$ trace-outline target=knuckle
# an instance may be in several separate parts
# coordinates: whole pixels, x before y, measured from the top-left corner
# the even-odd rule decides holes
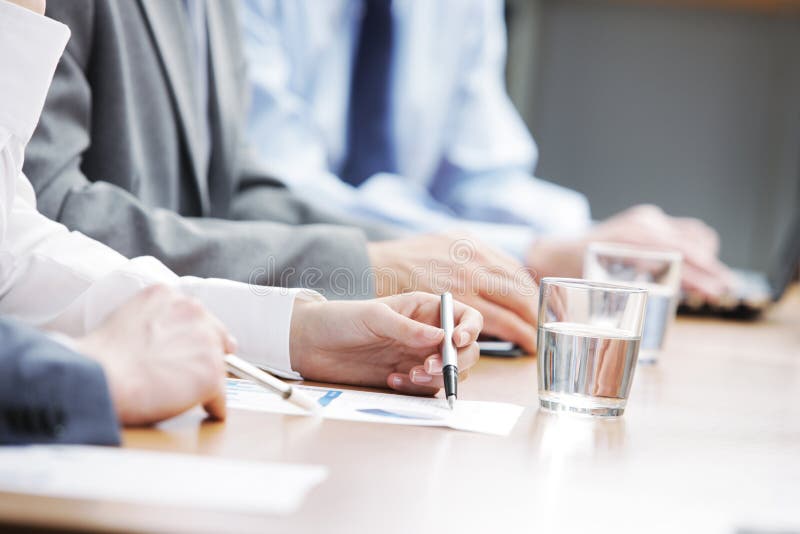
[[[181,310],[191,317],[202,317],[207,313],[204,307],[200,301],[192,297],[182,296],[178,301],[177,305],[179,306]]]
[[[423,291],[419,290],[415,290],[408,293],[408,294],[411,299],[421,301],[428,300],[432,300],[436,297],[430,293]]]
[[[167,285],[158,283],[160,284],[154,284],[145,288],[141,293],[148,298],[159,298],[164,297],[169,295],[173,292]]]
[[[394,314],[394,312],[388,304],[382,302],[378,303],[374,311],[375,314],[381,317],[388,317]]]
[[[203,347],[209,348],[208,352],[211,357],[215,357],[215,355],[222,351],[222,344],[219,336],[215,334],[215,332],[208,328],[203,327],[198,330],[197,337],[198,341],[201,342]],[[213,350],[209,350],[212,348],[213,346]]]
[[[652,204],[643,204],[633,208],[633,216],[640,221],[644,221],[656,219],[661,218],[664,214],[660,207]]]

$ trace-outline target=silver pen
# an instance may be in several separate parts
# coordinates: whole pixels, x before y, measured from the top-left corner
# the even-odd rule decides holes
[[[319,413],[319,404],[312,398],[291,385],[273,376],[265,371],[234,355],[228,353],[225,357],[226,367],[230,373],[238,377],[252,381],[259,385],[278,394],[284,399],[313,414]]]
[[[454,318],[454,310],[452,294],[448,292],[441,295],[441,308],[440,312],[441,326],[445,333],[441,348],[443,367],[443,375],[445,394],[450,409],[454,408],[456,397],[457,399],[457,381],[458,377],[457,354],[456,350],[453,344]]]

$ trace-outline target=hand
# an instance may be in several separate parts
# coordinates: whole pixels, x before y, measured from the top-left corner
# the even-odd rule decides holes
[[[17,5],[35,12],[43,16],[45,12],[45,0],[7,0],[10,2]]]
[[[419,236],[401,240],[370,243],[369,254],[376,277],[376,291],[379,297],[411,291],[424,291],[439,293],[449,289],[453,294],[454,298],[478,310],[485,319],[485,333],[519,344],[529,353],[536,353],[537,302],[538,292],[535,282],[529,271],[511,257],[468,236],[452,234],[439,234]]]
[[[677,250],[683,254],[682,285],[689,292],[699,294],[706,298],[714,299],[725,293],[733,283],[734,277],[728,268],[717,259],[719,240],[717,233],[700,220],[691,218],[677,218],[666,215],[659,207],[648,205],[640,205],[628,209],[598,224],[583,236],[573,239],[541,238],[532,248],[529,257],[529,265],[543,276],[557,276],[580,277],[582,273],[583,257],[589,242],[602,241],[631,244],[653,249]]]
[[[420,395],[434,395],[442,386],[440,345],[445,333],[439,326],[440,314],[440,298],[431,294],[416,292],[367,301],[349,302],[296,302],[292,318],[290,351],[293,368],[310,380],[376,387],[387,387],[404,393]],[[480,358],[476,339],[482,327],[482,317],[477,311],[456,301],[454,309],[456,326],[453,333],[453,340],[458,352],[458,363],[461,378],[466,378],[466,372]]]
[[[125,425],[140,425],[151,424],[174,416],[200,403],[212,417],[222,420],[225,416],[224,354],[236,352],[235,342],[218,320],[207,312],[201,304],[164,286],[153,286],[146,289],[110,315],[100,327],[78,340],[77,349],[82,353],[98,361],[104,368],[119,421]]]

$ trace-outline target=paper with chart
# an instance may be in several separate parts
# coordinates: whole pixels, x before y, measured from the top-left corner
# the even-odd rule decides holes
[[[297,510],[310,490],[327,478],[327,468],[320,466],[233,460],[229,459],[88,446],[42,445],[17,447],[0,447],[0,491],[52,497],[158,505],[260,514],[287,515]]]
[[[510,433],[522,413],[523,407],[507,403],[458,400],[455,409],[451,411],[442,399],[306,386],[294,386],[317,399],[321,407],[322,418],[406,425],[448,427],[453,429],[505,436]],[[244,380],[227,379],[227,403],[230,408],[289,414],[305,414],[301,409],[283,400],[277,395],[255,384]]]

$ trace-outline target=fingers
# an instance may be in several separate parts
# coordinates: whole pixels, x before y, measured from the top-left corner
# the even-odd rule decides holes
[[[363,320],[368,329],[381,337],[391,339],[402,345],[416,349],[437,346],[442,340],[445,332],[440,328],[408,318],[394,310],[384,303],[369,303],[369,307],[365,307]]]
[[[616,219],[616,224],[612,229],[612,238],[615,234],[624,241],[630,236],[630,228],[639,228],[643,230],[637,237],[631,240],[632,243],[653,248],[673,249],[681,252],[684,258],[683,265],[682,286],[689,291],[707,298],[716,298],[721,296],[733,285],[733,277],[729,269],[716,258],[719,248],[719,238],[717,232],[699,219],[671,217],[651,206],[639,206],[608,220]]]
[[[513,312],[526,322],[531,323],[536,322],[536,306],[535,302],[536,284],[529,270],[510,258],[504,262],[501,258],[501,253],[492,251],[486,263],[493,266],[484,276],[474,278],[478,283],[475,289],[481,298],[492,302]]]
[[[223,338],[224,345],[223,347],[225,354],[236,354],[238,350],[238,341],[231,335],[226,333],[224,340]]]
[[[705,299],[714,300],[724,295],[727,290],[727,285],[716,277],[710,276],[702,270],[698,269],[691,264],[685,264],[683,268],[682,286],[688,293],[698,295]]]
[[[236,354],[238,347],[238,342],[228,331],[221,321],[209,312],[206,312],[208,321],[212,324],[214,330],[220,338],[224,354]]]
[[[437,374],[441,374],[443,369],[443,362],[441,357],[438,353],[430,356],[425,360],[423,368],[427,374],[433,375]]]
[[[417,366],[409,373],[409,377],[412,383],[418,386],[425,387],[432,387],[437,388],[437,391],[444,387],[444,383],[442,374],[428,374],[423,366]],[[469,371],[459,369],[458,377],[460,382],[467,380],[469,376]]]
[[[478,362],[480,355],[480,347],[476,344],[471,344],[470,346],[458,351],[458,367],[460,372],[468,370]],[[433,375],[441,375],[443,364],[441,356],[439,353],[429,356],[421,367],[425,373]]]
[[[203,405],[204,409],[212,419],[219,421],[226,419],[226,401],[224,395],[220,395],[209,401]]]
[[[406,394],[422,396],[433,396],[439,391],[440,387],[433,387],[421,385],[418,385],[412,382],[409,375],[400,373],[392,373],[387,378],[387,384],[390,389]]]
[[[453,332],[453,341],[457,349],[466,347],[476,341],[483,327],[484,321],[483,316],[475,309],[455,300],[454,305],[454,315],[456,326]]]
[[[682,235],[686,238],[697,242],[710,254],[716,256],[719,251],[719,237],[717,232],[712,228],[699,219],[693,218],[676,218],[675,223]]]
[[[497,337],[504,340],[516,343],[530,353],[535,353],[536,349],[536,330],[532,323],[525,322],[519,317],[506,309],[485,300],[481,300],[476,304],[476,308],[483,314],[484,320],[484,326],[483,331],[487,334]]]
[[[225,419],[226,415],[225,376],[221,376],[216,389],[211,399],[203,404],[204,409],[212,419],[220,421]]]
[[[381,299],[385,303],[396,313],[415,319],[419,322],[432,325],[439,325],[440,319],[440,297],[427,292],[414,292]],[[478,311],[458,300],[454,300],[454,315],[455,325],[453,339],[456,347],[464,347],[475,341],[483,328],[483,317]]]

